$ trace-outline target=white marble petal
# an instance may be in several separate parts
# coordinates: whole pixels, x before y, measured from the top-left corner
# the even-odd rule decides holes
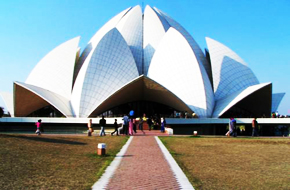
[[[76,57],[80,36],[70,40],[60,45],[50,52],[37,64],[28,77],[25,83],[43,88],[60,95],[68,99],[70,99],[72,88],[72,84],[73,74]]]
[[[69,99],[68,99],[53,92],[36,86],[19,82],[14,82],[14,84],[26,89],[32,93],[33,93],[41,98],[57,109],[64,115],[67,117],[74,117],[75,115],[71,106]],[[29,104],[29,102],[18,102],[18,105],[16,106],[21,106],[22,103],[27,104]]]
[[[210,38],[206,38],[207,43],[210,55],[212,70],[214,91],[215,95],[215,99],[218,100],[223,98],[235,92],[245,89],[250,86],[255,85],[260,83],[252,71],[242,59],[233,51],[224,45]]]
[[[109,95],[113,93],[126,83],[139,76],[138,70],[133,56],[131,51],[126,42],[120,33],[116,28],[114,28],[106,34],[100,41],[91,56],[87,60],[84,65],[85,67],[82,68],[78,77],[74,88],[72,100],[72,104],[76,112],[77,116],[82,117],[88,117]]]
[[[202,64],[206,71],[209,77],[211,74],[211,69],[209,64],[205,57],[204,53],[203,52],[197,43],[191,35],[177,22],[168,15],[155,7],[153,8],[163,17],[164,17],[169,25],[179,31],[187,40],[196,56],[197,60],[200,63],[198,64]]]
[[[163,37],[165,33],[168,29],[171,26],[167,23],[163,21],[165,20],[161,20],[158,14],[151,7],[147,5],[145,9],[144,14],[143,27],[144,25],[143,32],[143,47],[144,55],[143,53],[144,59],[144,75],[147,75],[148,69],[150,65],[152,57],[156,49],[158,48],[159,44]]]
[[[214,98],[212,89],[205,88],[205,84],[210,84],[208,77],[204,77],[203,75],[207,76],[205,70],[202,70],[203,66],[198,63],[196,56],[192,50],[191,46],[183,35],[175,29],[171,27],[167,32],[164,37],[154,55],[148,72],[148,77],[159,83],[172,92],[189,106],[193,111],[197,113],[199,117],[211,117],[212,112],[214,105]]]
[[[96,32],[93,37],[92,37],[83,51],[79,59],[75,68],[74,75],[74,83],[80,70],[82,66],[87,58],[94,50],[99,42],[104,36],[108,32],[117,25],[122,18],[131,8],[132,7],[129,7],[115,16],[111,19]]]
[[[216,106],[214,112],[212,116],[213,118],[217,118],[219,117],[235,105],[239,102],[246,98],[246,97],[272,83],[261,83],[263,84],[259,84],[248,87],[245,89],[235,92],[232,94],[224,98],[219,100],[216,102]]]
[[[138,70],[140,75],[142,74],[143,70],[142,60],[143,50],[142,43],[143,45],[143,24],[142,11],[140,6],[138,5],[131,9],[120,21],[117,25],[116,27],[122,35],[127,43],[131,50],[137,65]]]

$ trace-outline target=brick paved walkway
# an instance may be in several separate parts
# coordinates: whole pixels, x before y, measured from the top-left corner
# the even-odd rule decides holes
[[[153,136],[134,136],[132,141],[113,176],[112,176],[106,189],[180,189],[178,184],[170,167]]]

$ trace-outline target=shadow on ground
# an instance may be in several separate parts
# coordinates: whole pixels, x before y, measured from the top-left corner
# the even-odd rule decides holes
[[[4,137],[5,138],[18,138],[30,140],[42,142],[55,143],[61,144],[78,145],[86,145],[87,143],[80,142],[74,141],[65,140],[61,139],[56,139],[48,138],[40,136],[27,136],[19,135],[15,136],[17,135],[0,134],[0,138]]]

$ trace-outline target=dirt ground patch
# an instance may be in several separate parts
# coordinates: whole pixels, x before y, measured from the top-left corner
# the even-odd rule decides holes
[[[166,146],[185,173],[193,185],[197,189],[286,189],[290,189],[290,139],[288,138],[282,139],[272,138],[205,138],[183,137],[159,137]]]
[[[128,138],[121,136],[89,137],[82,135],[43,135],[39,136],[31,135],[0,134],[0,189],[86,189],[90,189],[92,185],[96,182],[103,172],[123,146]],[[97,147],[98,143],[106,143],[107,147],[107,152],[106,156],[97,156]]]

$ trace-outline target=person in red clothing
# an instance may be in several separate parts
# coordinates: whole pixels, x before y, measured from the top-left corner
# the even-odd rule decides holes
[[[252,127],[253,131],[252,132],[252,138],[254,136],[258,136],[258,123],[255,117],[252,122]]]
[[[39,119],[37,123],[35,124],[37,127],[37,129],[35,133],[38,135],[41,135],[42,127],[42,125],[41,121],[43,120]]]

